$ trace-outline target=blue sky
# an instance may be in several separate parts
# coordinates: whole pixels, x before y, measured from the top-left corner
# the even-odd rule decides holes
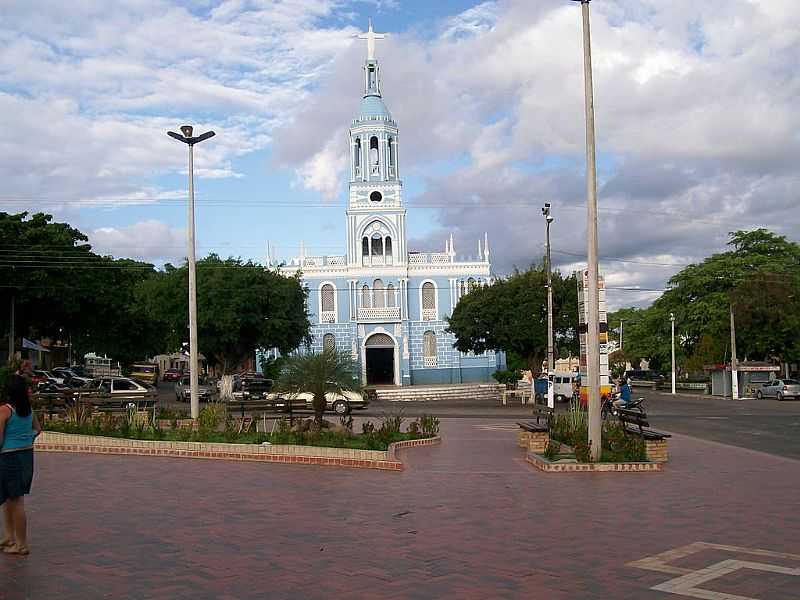
[[[83,229],[99,251],[161,263],[181,260],[185,252],[186,149],[164,133],[187,121],[218,135],[196,149],[198,250],[263,260],[268,239],[284,260],[296,255],[301,238],[310,253],[341,253],[344,248],[348,125],[359,106],[364,43],[354,37],[373,18],[376,30],[390,35],[378,45],[385,101],[400,126],[400,158],[412,249],[439,250],[452,231],[458,254],[469,255],[487,231],[499,275],[540,260],[543,250],[542,203],[553,204],[554,262],[565,271],[579,268],[585,245],[583,85],[579,5],[567,0],[410,1],[406,0],[122,0],[112,3],[90,0],[70,5],[52,0],[15,0],[5,3],[0,32],[0,112],[10,118],[0,149],[1,210],[44,210]],[[723,248],[730,230],[764,226],[796,239],[800,114],[796,109],[800,80],[795,64],[800,44],[800,9],[794,0],[672,0],[597,0],[591,3],[599,160],[601,266],[610,285],[618,287],[611,305],[648,303],[679,267]]]

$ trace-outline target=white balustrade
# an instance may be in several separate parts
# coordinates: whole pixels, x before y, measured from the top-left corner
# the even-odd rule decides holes
[[[445,253],[437,253],[435,254],[431,254],[431,263],[436,264],[450,263],[450,258],[449,254]]]
[[[321,311],[321,323],[336,323],[336,311]]]
[[[331,266],[346,266],[346,256],[328,256],[327,259],[327,264]]]
[[[425,264],[426,262],[427,255],[423,254],[420,254],[409,254],[409,264]]]
[[[380,308],[366,307],[362,307],[358,309],[358,319],[364,321],[400,321],[400,307],[384,307]]]
[[[437,367],[437,357],[435,356],[427,356],[423,357],[423,366],[427,368],[433,367]]]
[[[423,309],[422,312],[422,319],[427,321],[432,320],[436,320],[437,318],[437,313],[436,309]]]

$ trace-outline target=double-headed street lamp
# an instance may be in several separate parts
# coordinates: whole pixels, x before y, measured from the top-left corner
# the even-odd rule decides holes
[[[674,313],[670,313],[671,329],[671,391],[672,395],[676,395],[676,376],[675,353],[675,318]]]
[[[553,302],[551,278],[550,226],[554,219],[550,212],[550,203],[545,203],[542,212],[546,222],[546,261],[547,293],[547,349],[548,383],[547,400],[549,408],[554,408],[554,392],[553,388],[554,366],[553,320]]]
[[[188,145],[189,152],[188,165],[189,188],[188,225],[188,258],[189,280],[189,318],[190,340],[190,395],[191,417],[196,420],[199,416],[199,384],[197,334],[196,277],[195,238],[193,167],[193,145],[215,136],[215,131],[210,131],[193,138],[193,127],[189,125],[179,127],[183,135],[170,131],[166,132],[169,136]]]

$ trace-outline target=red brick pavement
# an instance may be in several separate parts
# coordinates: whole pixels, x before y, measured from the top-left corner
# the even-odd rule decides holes
[[[443,422],[443,445],[399,452],[408,469],[401,473],[286,465],[114,456],[39,453],[33,494],[29,499],[32,553],[27,559],[0,555],[0,599],[91,600],[97,598],[152,600],[379,598],[383,599],[560,598],[669,599],[677,596],[649,589],[675,576],[626,566],[629,562],[699,541],[800,554],[799,462],[675,435],[670,444],[671,461],[663,473],[546,474],[525,463],[513,430],[478,429],[503,422],[455,419]],[[716,580],[705,587],[718,591],[761,590],[762,598],[797,598],[789,576],[747,571]],[[699,569],[727,558],[756,559],[715,550],[682,559],[681,566]]]

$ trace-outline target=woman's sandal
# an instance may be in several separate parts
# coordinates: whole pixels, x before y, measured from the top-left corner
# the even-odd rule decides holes
[[[25,555],[29,555],[29,549],[23,546],[19,546],[15,545],[9,546],[4,547],[2,551],[7,554]]]

